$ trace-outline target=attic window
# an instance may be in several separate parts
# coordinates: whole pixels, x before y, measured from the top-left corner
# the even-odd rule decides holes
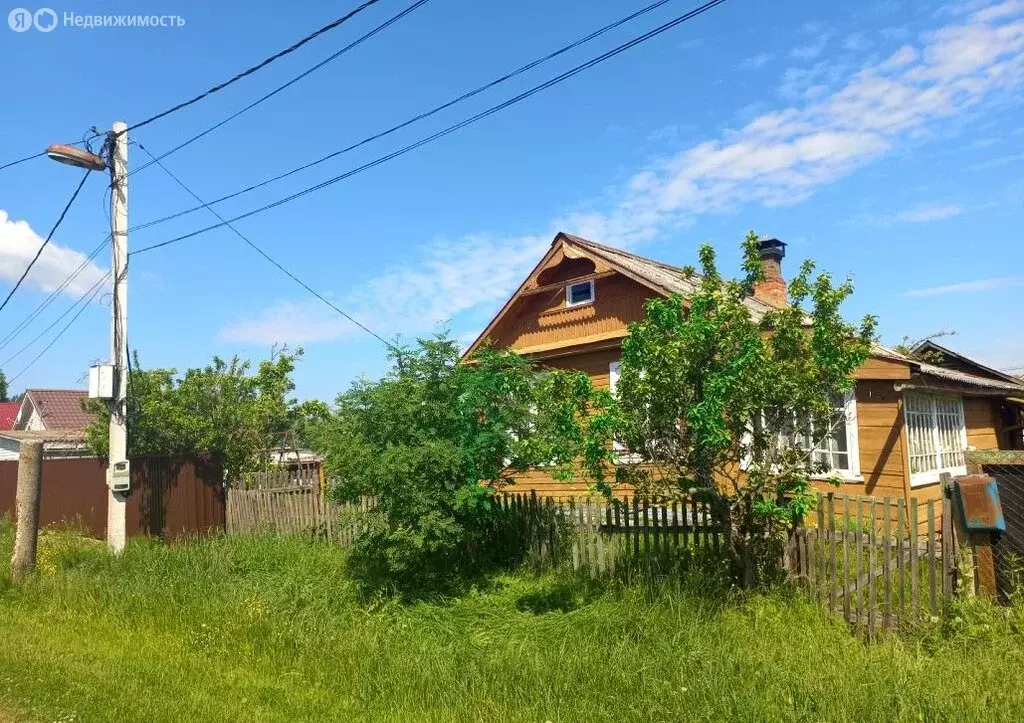
[[[570,284],[566,288],[566,306],[575,306],[593,302],[595,297],[594,290],[594,281],[588,281]]]

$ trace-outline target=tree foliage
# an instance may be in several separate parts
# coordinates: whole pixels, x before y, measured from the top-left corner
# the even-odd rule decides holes
[[[5,372],[0,369],[0,402],[6,402],[10,401],[8,384]]]
[[[299,402],[290,396],[294,390],[293,374],[301,349],[294,354],[282,353],[269,360],[260,361],[253,372],[251,362],[234,357],[228,361],[215,356],[206,367],[189,369],[180,377],[174,369],[142,369],[136,353],[128,384],[129,456],[186,456],[211,452],[220,458],[229,482],[244,472],[263,468],[268,462],[271,449],[288,443],[297,429],[303,435],[312,421],[327,416],[326,406],[321,402]],[[97,455],[106,456],[110,412],[105,400],[92,399],[86,406],[97,418],[86,430],[88,446]]]
[[[695,490],[713,497],[732,522],[736,556],[746,555],[743,540],[764,540],[799,520],[811,505],[810,476],[826,472],[810,452],[835,424],[833,400],[851,387],[850,376],[868,357],[876,321],[869,315],[856,327],[844,321],[839,308],[853,290],[849,280],[836,284],[826,272],[813,277],[814,263],[806,261],[788,287],[790,305],[755,318],[748,300],[763,273],[753,232],[743,242],[743,277],[727,281],[719,274],[713,249],[707,244],[700,249],[701,274],[693,294],[648,300],[643,320],[631,324],[624,342],[615,404],[608,409],[609,422],[600,429],[613,429],[625,451],[616,467],[616,482],[631,482],[648,493],[670,497]],[[605,470],[593,465],[590,473],[603,481]]]
[[[539,465],[548,466],[555,475],[567,480],[578,465],[588,436],[587,419],[591,404],[610,400],[594,392],[587,376],[579,372],[534,370],[529,361],[510,353],[485,348],[469,363],[460,363],[457,343],[443,334],[419,341],[414,348],[393,352],[391,372],[378,381],[360,380],[336,399],[335,411],[320,436],[328,468],[339,484],[333,493],[344,499],[368,494],[378,500],[367,530],[357,541],[349,557],[352,573],[369,590],[388,590],[409,596],[451,591],[515,553],[495,547],[496,529],[502,522],[494,499],[494,491],[514,482],[517,472]]]

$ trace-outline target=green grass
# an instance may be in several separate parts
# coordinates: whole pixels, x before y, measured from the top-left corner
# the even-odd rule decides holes
[[[120,558],[110,558],[101,546],[83,544],[67,532],[44,538],[40,572],[21,587],[0,576],[0,706],[16,720],[134,721],[231,720],[558,721],[763,720],[1017,720],[1024,705],[1018,674],[1024,664],[1024,638],[1016,611],[1005,616],[979,605],[967,606],[946,630],[869,645],[850,635],[842,623],[792,594],[748,596],[708,594],[709,585],[665,586],[652,594],[631,587],[608,589],[556,576],[513,575],[498,579],[491,588],[450,602],[401,606],[391,601],[360,602],[344,572],[342,552],[326,544],[295,538],[215,539],[172,547],[134,541]],[[10,558],[10,526],[0,528],[0,557]]]

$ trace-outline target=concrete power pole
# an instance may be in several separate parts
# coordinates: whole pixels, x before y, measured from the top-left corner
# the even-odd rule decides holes
[[[109,151],[109,162],[111,177],[111,226],[113,253],[112,268],[113,287],[112,292],[111,363],[113,367],[113,396],[110,402],[111,409],[109,435],[107,536],[109,549],[116,554],[124,549],[127,536],[126,510],[130,479],[127,452],[127,372],[128,364],[127,339],[127,307],[128,219],[127,213],[128,179],[127,153],[128,149],[127,123],[118,121],[112,125],[113,139]]]
[[[11,576],[14,582],[19,582],[35,569],[39,519],[43,453],[43,442],[24,440],[20,446],[20,459],[18,469],[16,500],[17,527],[11,564]]]

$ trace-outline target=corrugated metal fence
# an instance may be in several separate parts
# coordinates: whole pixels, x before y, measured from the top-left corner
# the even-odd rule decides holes
[[[127,522],[129,536],[147,535],[171,539],[223,530],[225,525],[225,501],[222,470],[215,461],[206,459],[178,460],[163,458],[140,458],[131,461],[131,491],[128,499]],[[40,525],[65,525],[81,528],[94,538],[105,539],[107,508],[106,461],[98,458],[44,459],[40,508]],[[18,461],[0,461],[0,515],[14,519]]]

